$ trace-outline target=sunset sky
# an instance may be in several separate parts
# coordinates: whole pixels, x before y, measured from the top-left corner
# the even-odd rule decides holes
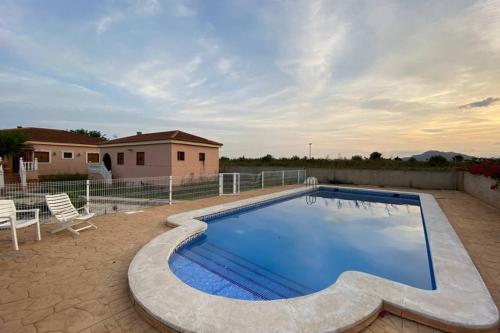
[[[20,125],[63,129],[82,128],[101,130],[110,137],[131,135],[138,131],[146,132],[179,129],[225,143],[221,154],[227,156],[260,156],[270,153],[276,156],[306,155],[311,141],[314,157],[364,155],[376,150],[387,156],[405,156],[431,149],[459,152],[479,156],[500,156],[500,1],[495,1],[272,1],[242,0],[220,1],[159,0],[139,1],[10,1],[0,0],[0,129]]]

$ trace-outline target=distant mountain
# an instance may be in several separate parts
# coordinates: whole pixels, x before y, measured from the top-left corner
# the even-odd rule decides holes
[[[472,156],[460,153],[452,152],[443,152],[441,151],[431,150],[423,153],[403,158],[403,160],[407,160],[411,158],[412,157],[416,159],[418,161],[426,161],[431,157],[437,155],[439,155],[445,157],[448,161],[452,161],[455,156],[460,155],[464,157],[464,160],[471,159],[474,157]]]

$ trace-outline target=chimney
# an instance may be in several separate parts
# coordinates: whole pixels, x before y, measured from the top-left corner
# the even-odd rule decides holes
[[[140,131],[135,132],[138,134],[136,135],[142,135],[142,132]]]

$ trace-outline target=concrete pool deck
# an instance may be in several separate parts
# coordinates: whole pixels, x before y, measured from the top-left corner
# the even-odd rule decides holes
[[[26,229],[19,232],[20,252],[11,251],[10,232],[0,232],[0,332],[45,332],[49,331],[92,332],[130,331],[143,332],[156,331],[136,314],[128,297],[127,272],[130,262],[139,249],[150,240],[168,229],[164,224],[166,216],[190,210],[282,190],[282,188],[244,192],[237,197],[217,197],[146,209],[141,213],[129,215],[122,213],[98,217],[94,220],[98,226],[99,230],[83,232],[79,238],[67,233],[51,236],[45,234],[52,226],[42,226],[42,242],[33,242],[33,230]],[[498,307],[500,303],[500,212],[465,193],[450,191],[426,191],[434,195],[467,249],[490,291]],[[365,331],[370,333],[385,332],[439,332],[434,329],[387,313],[373,322]]]

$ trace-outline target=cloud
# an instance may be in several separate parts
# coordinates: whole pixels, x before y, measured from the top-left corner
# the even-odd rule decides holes
[[[287,28],[283,36],[276,36],[280,42],[281,56],[277,61],[278,68],[291,76],[295,84],[301,88],[301,94],[309,98],[323,93],[332,82],[332,70],[334,62],[346,40],[346,23],[341,17],[334,6],[328,1],[315,0],[306,2],[288,11],[285,22]]]
[[[189,89],[190,88],[194,88],[199,86],[205,83],[207,80],[206,78],[202,78],[200,79],[195,81],[188,84]]]
[[[434,128],[436,129],[429,128],[427,129],[422,129],[423,132],[429,133],[433,134],[431,133],[440,133],[444,131],[444,129],[440,129]]]
[[[500,101],[500,98],[493,97],[489,97],[482,100],[459,106],[459,109],[469,109],[473,108],[486,107]]]
[[[135,12],[143,14],[152,15],[158,14],[161,11],[162,7],[161,3],[157,0],[137,0],[133,6],[132,4],[132,8]]]
[[[190,18],[195,16],[196,15],[196,11],[191,7],[184,3],[179,3],[174,6],[174,16],[181,18]]]
[[[111,24],[118,21],[122,16],[121,14],[116,14],[118,15],[111,15],[102,17],[96,24],[96,30],[98,34],[102,34],[102,33],[106,32]]]

